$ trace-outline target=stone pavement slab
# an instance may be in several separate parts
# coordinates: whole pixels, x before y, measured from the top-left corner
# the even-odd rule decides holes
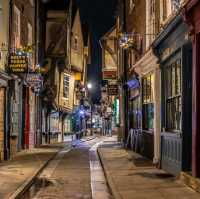
[[[98,153],[100,157],[105,173],[107,180],[113,195],[114,195],[115,199],[200,199],[200,194],[189,188],[172,176],[163,171],[156,168],[154,166],[151,162],[138,154],[132,152],[128,152],[120,147],[113,147],[113,144],[112,147],[103,146],[98,149]]]
[[[65,146],[70,144],[62,143],[62,144],[58,144],[46,145],[36,149],[26,150],[18,153],[18,155],[16,156],[11,160],[0,163],[0,198],[2,199],[15,198],[19,192],[23,190],[46,165],[56,154],[59,150],[60,150]]]

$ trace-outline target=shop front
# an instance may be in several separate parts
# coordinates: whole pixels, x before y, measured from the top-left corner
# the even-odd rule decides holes
[[[191,39],[192,37],[193,58],[192,77],[193,81],[192,96],[192,100],[193,104],[192,109],[192,173],[193,177],[200,177],[200,125],[199,121],[200,119],[200,105],[199,107],[200,91],[199,89],[200,85],[200,33],[200,1],[196,0],[190,0],[186,5],[183,10],[183,16],[184,20],[188,25],[190,31]]]
[[[31,88],[29,88],[29,100],[30,116],[30,126],[29,141],[29,148],[34,148],[36,144],[36,117],[35,119],[36,113],[36,96],[34,92],[33,92]]]
[[[22,114],[21,105],[22,101],[21,90],[21,83],[20,79],[16,78],[18,79],[14,79],[9,82],[9,86],[10,88],[8,98],[10,103],[7,105],[9,106],[7,109],[9,116],[9,125],[10,127],[9,132],[9,136],[10,142],[9,140],[10,149],[9,154],[11,157],[13,156],[19,151],[23,148],[22,143],[23,143],[21,138],[22,134],[21,127],[21,112]]]
[[[58,141],[58,137],[60,133],[60,127],[59,112],[55,111],[51,111],[51,113],[49,115],[49,121],[48,119],[49,125],[49,138],[51,143],[54,143]]]
[[[192,102],[191,91],[192,77],[191,73],[192,69],[192,52],[191,43],[189,39],[187,26],[183,22],[181,16],[176,16],[160,34],[154,43],[155,54],[158,56],[160,64],[161,72],[161,142],[161,167],[170,173],[177,175],[183,170],[191,170],[191,157],[192,119]]]
[[[134,65],[132,69],[140,76],[141,88],[140,103],[141,109],[140,113],[142,118],[141,124],[140,143],[140,153],[145,156],[154,161],[155,164],[159,164],[160,158],[160,71],[156,56],[154,54],[152,49],[149,49],[138,62]]]
[[[9,131],[8,124],[8,119],[7,121],[8,115],[6,114],[7,110],[7,105],[8,101],[7,100],[8,82],[11,78],[10,76],[9,76],[4,72],[0,69],[0,162],[4,160],[8,159],[9,151],[9,141],[10,141],[8,136],[7,133],[8,129]]]
[[[127,82],[129,97],[128,103],[129,101],[128,108],[129,111],[128,116],[128,121],[129,131],[127,139],[127,148],[128,146],[130,147],[136,152],[140,152],[140,147],[141,141],[140,143],[141,132],[142,116],[141,107],[140,82],[138,78],[134,76],[134,77]]]

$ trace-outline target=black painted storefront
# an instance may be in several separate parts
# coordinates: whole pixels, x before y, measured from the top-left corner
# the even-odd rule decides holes
[[[180,171],[191,171],[191,150],[192,128],[191,109],[192,111],[192,48],[188,33],[188,27],[182,22],[181,16],[178,16],[173,19],[161,33],[153,44],[155,52],[159,59],[161,70],[161,110],[162,114],[161,119],[161,168],[175,175],[179,174]]]
[[[129,99],[128,109],[129,109],[128,119],[129,127],[129,132],[127,142],[127,146],[131,148],[134,151],[150,159],[153,159],[154,148],[154,144],[153,131],[144,130],[142,126],[143,120],[143,114],[141,84],[139,79],[134,78],[134,79],[128,81]],[[133,83],[133,82],[137,82],[138,83]]]

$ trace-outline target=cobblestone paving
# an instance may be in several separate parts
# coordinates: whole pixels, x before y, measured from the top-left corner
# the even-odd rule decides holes
[[[51,183],[50,185],[40,191],[35,197],[35,199],[56,199],[54,198],[61,199],[65,198],[70,199],[90,199],[91,197],[90,176],[89,153],[89,147],[84,147],[86,148],[77,148],[72,150],[64,155],[55,168],[52,174],[48,179]]]
[[[41,179],[45,179],[50,182],[47,186],[42,188],[36,195],[33,199],[97,199],[110,199],[112,198],[107,187],[106,181],[96,152],[96,148],[100,142],[107,138],[100,138],[98,137],[92,140],[84,142],[85,141],[80,141],[76,143],[76,147],[69,151],[65,150],[61,151],[51,163],[47,166],[39,177]]]
[[[64,144],[56,144],[54,145],[47,145],[40,148],[30,150],[26,150],[18,153],[18,155],[11,160],[0,163],[0,199],[8,199],[11,195],[15,193],[17,189],[21,187],[27,180],[37,172],[42,165],[43,165],[53,156],[62,148],[63,148]]]

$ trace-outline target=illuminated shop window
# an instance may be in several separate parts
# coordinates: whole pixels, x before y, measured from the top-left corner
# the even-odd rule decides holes
[[[142,80],[142,89],[143,93],[142,98],[143,118],[143,129],[148,130],[149,130],[153,129],[154,111],[153,94],[153,88],[152,90],[153,82],[153,76],[152,74],[148,74],[150,75],[144,77]]]

